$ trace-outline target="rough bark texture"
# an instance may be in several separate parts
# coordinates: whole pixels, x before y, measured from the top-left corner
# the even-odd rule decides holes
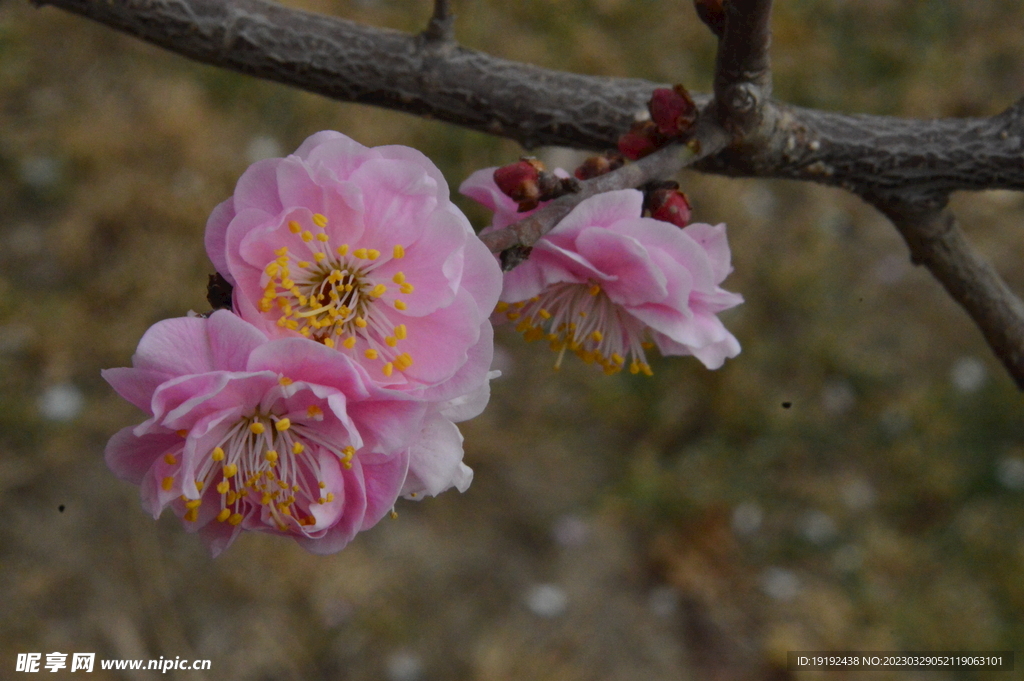
[[[586,183],[581,193],[562,198],[527,220],[487,237],[491,250],[526,249],[586,195],[643,183],[653,171],[667,176],[687,164],[702,171],[726,175],[803,180],[846,188],[878,207],[891,218],[907,242],[916,263],[925,265],[971,316],[1019,386],[1024,390],[1024,305],[970,245],[945,207],[950,191],[1024,188],[1024,98],[1001,114],[989,118],[924,120],[834,113],[789,106],[771,100],[770,43],[770,0],[734,0],[724,3],[698,1],[699,14],[720,37],[713,96],[693,96],[701,110],[699,153],[689,155],[667,150],[655,159]],[[646,114],[645,105],[653,89],[664,84],[565,73],[504,60],[458,46],[452,38],[448,1],[436,0],[431,22],[421,35],[411,35],[289,9],[260,0],[34,0],[71,11],[196,60],[309,90],[335,99],[390,108],[514,139],[525,146],[556,145],[598,150],[614,147],[619,135]]]

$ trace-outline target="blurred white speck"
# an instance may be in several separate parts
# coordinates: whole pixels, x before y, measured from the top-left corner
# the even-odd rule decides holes
[[[889,254],[879,259],[875,266],[874,271],[875,278],[881,283],[887,285],[892,285],[901,281],[910,270],[910,265],[909,260],[905,255]]]
[[[1016,456],[1006,456],[999,460],[996,465],[996,476],[999,482],[1005,487],[1012,490],[1024,490],[1024,458]]]
[[[752,502],[745,502],[740,504],[734,509],[731,522],[734,532],[740,535],[749,535],[754,533],[760,528],[763,521],[763,512],[760,506]]]
[[[987,377],[987,372],[984,364],[977,358],[970,356],[966,356],[958,359],[953,365],[950,371],[950,379],[957,390],[963,393],[972,393],[981,388]]]
[[[568,600],[564,590],[557,586],[550,584],[540,584],[530,588],[526,596],[526,605],[531,612],[541,617],[550,618],[556,617],[564,613]]]
[[[552,531],[553,536],[555,540],[560,546],[568,548],[583,545],[586,541],[589,535],[590,528],[587,522],[578,516],[571,514],[567,514],[558,518],[554,524]]]
[[[854,572],[862,566],[863,562],[863,551],[860,547],[850,544],[841,547],[837,549],[833,556],[833,562],[836,569],[847,573]]]
[[[874,488],[865,480],[861,478],[856,478],[843,485],[840,491],[841,497],[844,503],[850,510],[857,511],[861,511],[870,507],[875,503],[876,495]]]
[[[45,418],[52,421],[65,422],[75,419],[80,413],[84,405],[84,399],[78,388],[68,382],[51,386],[40,395],[37,405],[40,413]]]
[[[848,382],[841,380],[837,380],[829,383],[824,387],[821,397],[823,406],[826,411],[835,415],[840,415],[846,413],[854,406],[856,399],[855,393],[852,387]]]
[[[267,136],[257,136],[250,141],[246,149],[247,160],[252,163],[269,158],[282,157],[284,152],[281,144],[274,138]]]
[[[19,170],[19,174],[22,181],[35,189],[45,189],[56,185],[60,180],[60,169],[56,160],[47,156],[33,156],[22,159]]]
[[[783,601],[789,601],[796,597],[800,589],[799,580],[793,572],[787,569],[776,567],[769,567],[762,573],[760,581],[762,590],[765,594],[774,600]]]
[[[802,535],[809,541],[816,544],[821,545],[825,544],[834,539],[837,533],[836,525],[833,519],[827,514],[819,510],[812,510],[805,514],[800,521],[800,530]]]
[[[423,678],[423,666],[419,657],[412,653],[407,651],[398,651],[391,654],[386,661],[386,676],[389,681],[418,681]]]
[[[492,362],[492,369],[500,371],[502,376],[508,377],[514,372],[514,359],[509,351],[499,344],[495,343],[494,348],[494,352]]]
[[[680,598],[679,594],[676,589],[666,585],[663,585],[652,588],[648,595],[648,607],[652,614],[663,619],[668,619],[675,615],[678,610]]]
[[[570,173],[585,161],[591,154],[587,152],[565,147],[546,147],[537,150],[536,154],[537,158],[543,162],[549,170],[553,171],[557,168],[561,168]]]

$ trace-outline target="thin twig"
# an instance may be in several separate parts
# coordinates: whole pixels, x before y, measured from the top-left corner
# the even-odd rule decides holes
[[[770,26],[771,0],[731,0],[723,4],[725,18],[723,35],[719,42],[716,60],[714,84],[715,101],[720,120],[729,130],[739,135],[750,135],[762,127],[764,114],[771,95],[771,76],[769,52],[771,33]]]
[[[451,43],[455,41],[454,34],[454,16],[451,12],[450,4],[448,0],[435,0],[433,14],[423,35],[427,40],[432,42]]]

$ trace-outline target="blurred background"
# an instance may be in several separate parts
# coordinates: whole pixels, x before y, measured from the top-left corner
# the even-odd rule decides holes
[[[788,679],[787,650],[1024,650],[1024,425],[1021,398],[968,319],[926,272],[912,266],[896,231],[874,210],[839,190],[792,183],[682,175],[698,221],[728,223],[735,271],[724,285],[748,301],[722,317],[743,345],[742,355],[711,373],[692,358],[657,360],[654,378],[604,374],[571,358],[556,375],[552,352],[499,330],[496,365],[503,371],[487,412],[462,427],[475,480],[469,492],[398,505],[399,519],[384,521],[334,557],[316,557],[280,537],[246,535],[215,561],[169,512],[156,523],[139,507],[138,490],[109,474],[101,458],[107,438],[142,416],[101,381],[100,368],[127,365],[140,335],[157,320],[205,308],[204,221],[251,161],[290,152],[311,132],[335,128],[368,145],[407,143],[431,156],[455,188],[473,169],[510,162],[523,152],[513,143],[399,114],[346,104],[196,64],[54,9],[6,0],[0,10],[0,678],[13,678],[17,652],[96,652],[98,658],[208,658],[213,671],[169,673],[166,679],[290,679],[477,680]],[[1024,94],[1024,3],[1007,0],[918,0],[902,3],[797,0],[776,3],[773,54],[776,96],[801,105],[855,112],[923,117],[992,115]],[[585,73],[641,77],[709,91],[715,43],[687,2],[662,0],[455,1],[459,41],[503,57]],[[953,197],[953,206],[969,236],[1018,292],[1024,292],[1024,197],[993,191]],[[429,0],[296,0],[289,5],[410,32],[422,29],[432,9]],[[1006,672],[873,672],[871,679],[1006,679]],[[544,149],[548,163],[573,167],[573,152]],[[801,673],[798,678],[859,679],[862,673]],[[90,678],[156,678],[145,673],[102,672]],[[478,228],[487,214],[457,197]]]

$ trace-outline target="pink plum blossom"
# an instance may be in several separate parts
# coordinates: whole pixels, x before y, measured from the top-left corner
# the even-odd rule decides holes
[[[378,385],[417,393],[428,400],[450,399],[485,383],[494,348],[489,318],[502,287],[500,268],[472,230],[466,217],[450,202],[448,186],[438,169],[422,153],[402,145],[368,148],[339,133],[327,130],[310,136],[291,156],[257,161],[240,177],[232,197],[215,208],[207,223],[206,249],[217,270],[233,285],[233,311],[272,338],[309,338],[359,363]]]
[[[473,392],[444,403],[431,403],[376,385],[361,364],[323,345],[300,337],[270,340],[257,328],[227,311],[216,311],[208,319],[193,317],[164,320],[150,328],[140,342],[131,367],[104,370],[103,375],[119,394],[146,412],[149,418],[137,426],[125,428],[113,436],[105,449],[108,466],[120,477],[141,487],[142,505],[157,518],[169,505],[190,531],[198,531],[215,556],[225,549],[243,529],[291,536],[314,554],[339,551],[360,531],[373,526],[392,509],[399,494],[414,498],[436,494],[454,485],[463,492],[472,480],[472,471],[462,463],[462,440],[453,422],[476,416],[486,403],[489,391],[485,380]]]
[[[707,368],[718,368],[741,350],[737,341],[716,316],[718,312],[739,305],[743,298],[718,286],[732,270],[724,225],[693,224],[683,227],[642,216],[643,193],[629,189],[604,193],[584,200],[552,230],[535,244],[528,260],[507,274],[495,317],[512,321],[528,340],[547,339],[558,354],[557,368],[566,349],[614,374],[627,366],[632,373],[652,373],[644,351],[657,347],[663,355],[695,355]],[[459,191],[495,210],[494,229],[515,222],[495,185],[479,172],[462,184]]]

